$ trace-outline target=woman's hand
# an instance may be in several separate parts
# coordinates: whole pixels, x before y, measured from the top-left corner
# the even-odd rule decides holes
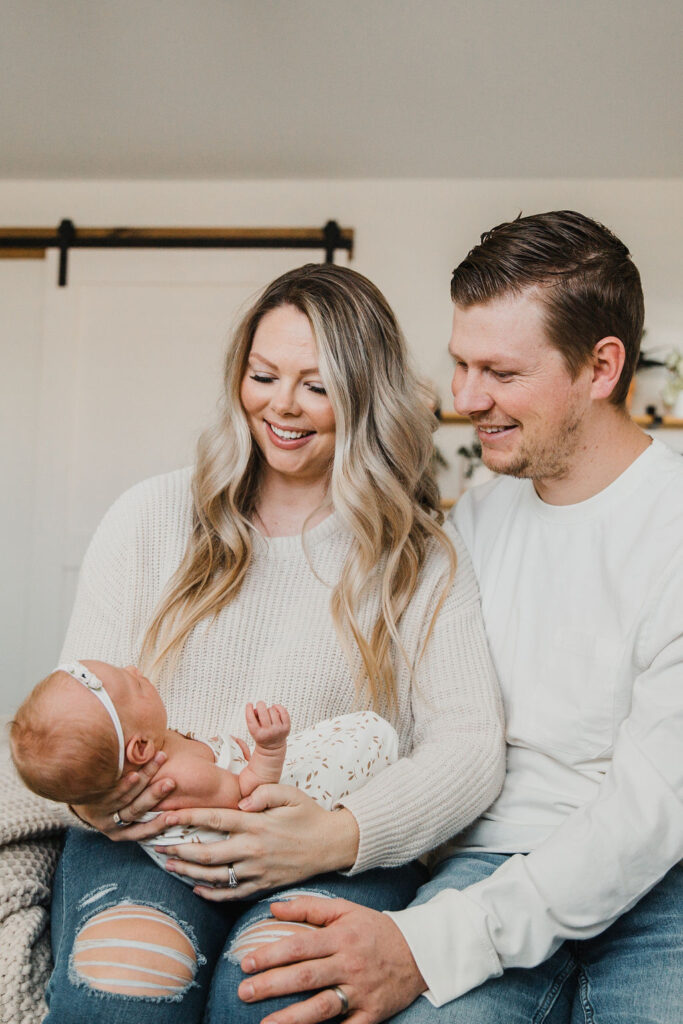
[[[195,892],[208,899],[216,901],[246,899],[257,893],[288,885],[321,873],[348,868],[356,861],[359,839],[358,827],[352,813],[343,808],[335,811],[326,811],[295,787],[279,785],[261,785],[238,805],[244,810],[220,809],[188,809],[166,814],[166,823],[197,826],[230,834],[224,841],[206,844],[193,843],[163,848],[163,852],[173,858],[166,868],[198,882]],[[230,867],[237,879],[237,886],[228,887]]]
[[[175,787],[175,782],[167,777],[151,783],[168,757],[162,752],[158,752],[152,760],[138,771],[130,773],[121,778],[115,788],[100,801],[86,805],[77,805],[73,808],[78,817],[114,841],[128,840],[137,841],[151,837],[163,831],[167,824],[165,816],[161,815],[152,821],[135,824],[137,818],[156,807]],[[119,816],[122,824],[118,825],[114,818],[115,811]]]

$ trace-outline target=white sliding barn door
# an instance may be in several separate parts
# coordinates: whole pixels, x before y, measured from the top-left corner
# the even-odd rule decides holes
[[[58,655],[73,600],[78,571],[87,543],[105,510],[122,491],[142,478],[192,463],[199,431],[213,418],[220,389],[224,350],[239,313],[265,284],[284,271],[310,260],[320,261],[322,254],[288,250],[207,251],[137,250],[73,250],[69,255],[68,286],[57,288],[57,252],[49,252],[39,416],[33,566],[30,576],[29,615],[24,661],[29,681],[48,671]]]

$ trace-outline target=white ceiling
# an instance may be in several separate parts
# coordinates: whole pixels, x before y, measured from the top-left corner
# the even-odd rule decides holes
[[[0,0],[0,178],[181,178],[676,177],[683,175],[681,60],[683,37],[683,4],[675,0],[258,0]]]

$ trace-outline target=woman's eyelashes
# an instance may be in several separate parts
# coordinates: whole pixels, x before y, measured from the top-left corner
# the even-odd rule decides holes
[[[250,374],[250,379],[251,379],[258,383],[269,384],[274,382],[277,378],[273,375],[262,373],[254,373]],[[305,382],[305,387],[311,392],[317,395],[326,396],[327,392],[325,388],[321,383]]]

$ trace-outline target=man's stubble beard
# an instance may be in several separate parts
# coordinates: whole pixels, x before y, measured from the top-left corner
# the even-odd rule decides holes
[[[575,455],[580,445],[579,429],[582,418],[576,409],[570,409],[563,422],[559,424],[552,437],[542,441],[538,440],[527,446],[522,442],[520,449],[514,459],[502,467],[488,466],[484,450],[482,454],[482,460],[490,469],[502,475],[508,475],[519,478],[528,478],[542,480],[556,480],[565,477],[572,467]]]

